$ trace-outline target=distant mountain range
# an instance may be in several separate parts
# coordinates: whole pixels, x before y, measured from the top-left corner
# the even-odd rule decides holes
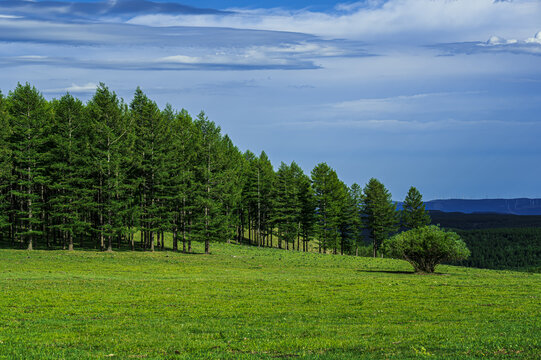
[[[482,199],[478,200],[456,199],[432,200],[425,203],[427,210],[447,212],[457,212],[469,214],[476,213],[490,213],[503,214],[526,215],[541,215],[541,199],[515,198],[517,199]],[[398,202],[398,208],[402,209],[402,202]]]

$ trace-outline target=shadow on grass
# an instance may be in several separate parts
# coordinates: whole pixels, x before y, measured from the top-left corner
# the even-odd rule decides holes
[[[381,270],[376,270],[360,269],[355,270],[358,272],[376,273],[395,274],[407,274],[412,275],[416,274],[415,272],[411,271],[399,271]]]
[[[139,253],[153,253],[153,252],[148,249],[144,249],[138,245],[132,250],[131,246],[123,244],[120,248],[118,246],[114,246],[112,251],[101,250],[95,246],[76,246],[80,244],[75,244],[74,252],[78,252],[82,251],[85,252],[110,253],[126,253],[130,252]],[[27,245],[23,243],[19,242],[12,244],[8,241],[4,240],[0,240],[0,250],[14,250],[27,251]],[[42,251],[47,251],[70,252],[61,245],[53,244],[48,247],[44,244],[38,243],[34,245],[33,250]],[[166,247],[163,249],[160,247],[156,247],[154,253],[171,253],[190,255],[207,255],[203,252],[196,251],[186,252],[182,252],[182,250],[175,251],[171,248]]]
[[[413,275],[421,275],[419,276],[426,275],[448,275],[450,274],[442,273],[435,272],[433,273],[428,273],[409,271],[401,271],[381,270],[376,270],[360,269],[355,270],[358,272],[375,273],[392,274]]]

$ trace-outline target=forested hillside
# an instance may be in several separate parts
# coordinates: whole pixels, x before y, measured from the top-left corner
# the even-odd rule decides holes
[[[172,250],[192,251],[192,241],[202,242],[207,253],[211,242],[232,240],[258,245],[305,251],[312,249],[337,253],[354,253],[363,243],[362,220],[371,206],[361,201],[363,190],[357,183],[348,187],[326,163],[317,164],[309,176],[295,163],[279,165],[277,172],[264,152],[258,156],[248,151],[242,154],[228,136],[202,112],[193,119],[186,110],[177,111],[170,106],[161,109],[138,88],[130,103],[126,103],[102,83],[86,105],[69,94],[49,102],[32,85],[19,85],[6,96],[0,95],[0,215],[1,240],[4,246],[19,248],[96,248],[109,251],[120,247],[148,250],[165,247],[165,234],[172,234]],[[390,193],[374,178],[370,183],[376,198],[392,205]]]
[[[470,258],[457,263],[457,265],[482,268],[499,269],[525,269],[539,272],[541,269],[541,228],[517,228],[513,229],[494,229],[472,230],[469,231],[461,230],[456,231],[466,243],[471,252]]]
[[[541,227],[541,216],[537,215],[523,215],[501,214],[490,213],[474,214],[470,214],[451,212],[433,211],[429,211],[432,220],[432,224],[437,224],[447,228],[467,230],[501,228],[528,228]]]
[[[541,268],[541,216],[530,215],[532,216],[504,214],[477,214],[449,213],[438,211],[429,211],[432,223],[455,231],[463,238],[471,252],[471,256],[466,260],[455,263],[458,265],[482,268],[497,269],[531,270],[539,272]]]
[[[372,179],[363,188],[355,183],[349,188],[326,163],[319,163],[308,176],[295,162],[274,167],[264,151],[258,156],[249,151],[242,153],[222,130],[202,112],[194,118],[185,110],[176,111],[169,104],[162,110],[138,88],[128,105],[102,83],[86,105],[69,94],[49,102],[32,85],[24,84],[0,98],[0,245],[4,247],[62,249],[87,248],[104,250],[125,249],[154,251],[157,247],[192,253],[192,241],[201,242],[207,254],[212,242],[234,242],[299,251],[312,251],[380,256],[380,246],[385,238],[399,230],[400,219],[403,229],[416,227],[408,222],[428,223],[420,193],[412,187],[406,199],[410,211],[419,211],[416,220],[401,217],[391,199],[391,195],[379,181]],[[539,232],[534,230],[519,231],[460,232],[472,251],[472,258],[461,265],[494,268],[518,268],[539,266]],[[432,222],[453,229],[470,229],[500,226],[512,227],[537,226],[541,217],[488,214],[451,214],[431,212]]]

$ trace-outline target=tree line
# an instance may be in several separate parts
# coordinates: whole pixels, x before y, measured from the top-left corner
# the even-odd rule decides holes
[[[295,162],[280,165],[276,171],[264,151],[258,156],[249,151],[242,153],[222,130],[201,111],[194,119],[186,110],[176,111],[169,105],[161,109],[138,88],[128,105],[104,84],[98,86],[93,96],[86,104],[69,94],[48,102],[37,89],[29,84],[19,85],[5,96],[0,93],[0,238],[11,247],[60,247],[68,249],[92,247],[110,251],[123,247],[153,251],[165,247],[165,233],[172,234],[173,251],[192,252],[192,241],[202,242],[207,254],[213,241],[228,241],[295,250],[355,254],[369,241],[376,256],[384,239],[401,227],[412,228],[430,223],[418,191],[411,187],[402,213],[398,212],[389,192],[378,179],[371,179],[364,188],[355,183],[348,187],[326,163],[319,163],[308,176]]]
[[[541,268],[541,228],[496,228],[494,229],[466,230],[455,230],[465,242],[471,251],[471,258],[458,262],[452,262],[455,265],[482,268],[497,269],[530,270],[540,272]]]

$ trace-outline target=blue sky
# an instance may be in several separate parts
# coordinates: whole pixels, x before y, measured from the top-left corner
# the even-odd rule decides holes
[[[49,98],[59,97],[67,91],[87,101],[101,80],[129,102],[137,85],[162,106],[168,103],[196,114],[202,109],[228,133],[241,150],[266,151],[273,163],[297,161],[308,173],[318,162],[327,161],[345,182],[365,184],[371,176],[385,182],[396,200],[402,199],[411,185],[418,187],[427,198],[541,197],[541,141],[541,0],[494,1],[490,0],[369,0],[361,2],[299,1],[164,1],[54,2],[0,0],[0,88],[5,94],[19,82],[31,82]]]

